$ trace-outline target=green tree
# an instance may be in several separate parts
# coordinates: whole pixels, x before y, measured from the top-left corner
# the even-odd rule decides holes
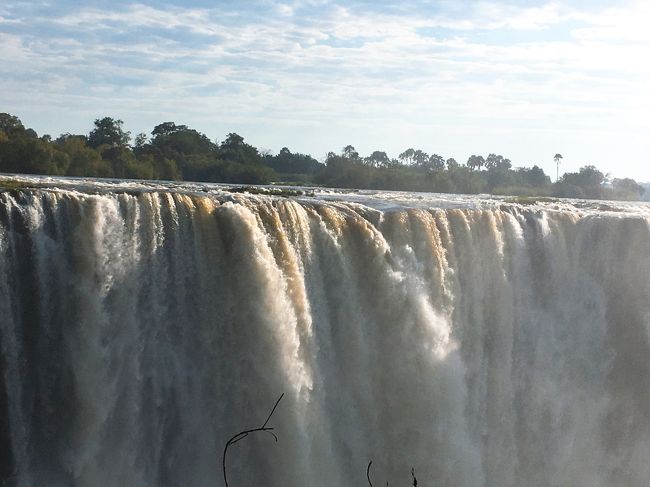
[[[251,145],[244,142],[244,138],[235,133],[229,133],[225,141],[220,144],[218,152],[218,156],[225,161],[230,161],[242,164],[260,164],[261,160],[261,157],[257,149]]]
[[[148,137],[146,133],[138,133],[135,138],[134,141],[134,147],[136,148],[140,148],[144,147],[147,142]]]
[[[467,164],[465,165],[471,169],[476,169],[480,170],[484,165],[485,164],[485,160],[482,156],[478,155],[471,155],[468,159]]]
[[[443,171],[445,168],[445,161],[443,157],[437,154],[432,154],[429,158],[428,164],[431,170],[436,171]]]
[[[373,151],[369,156],[364,159],[365,163],[370,166],[379,168],[380,167],[389,167],[391,164],[391,160],[385,151]]]
[[[470,194],[477,194],[483,192],[485,187],[485,179],[483,178],[481,173],[474,171],[470,166],[459,166],[451,169],[449,173],[455,191],[459,193]]]
[[[415,161],[415,150],[411,148],[409,148],[403,152],[398,155],[398,157],[402,164],[407,165],[413,165]]]
[[[161,180],[182,180],[182,174],[175,160],[171,159],[165,158],[161,160],[154,160],[152,157],[151,163],[154,168],[155,174],[155,178]]]
[[[12,134],[16,132],[20,132],[26,130],[19,118],[10,114],[6,113],[0,113],[0,131],[1,131],[8,135]]]
[[[538,187],[536,188],[548,187],[551,183],[550,177],[545,174],[542,168],[536,165],[531,168],[525,167],[516,169],[516,174],[520,184],[531,187]]]
[[[498,157],[495,153],[490,153],[485,160],[485,166],[488,170],[496,167],[498,162]]]
[[[560,153],[556,153],[554,157],[554,161],[556,164],[556,182],[559,181],[559,166],[560,162],[563,158],[563,157]]]
[[[86,140],[85,136],[65,134],[57,139],[53,144],[56,151],[65,154],[68,158],[69,164],[65,174],[69,176],[90,177],[111,177],[113,174],[111,164],[107,161],[103,160],[99,151],[86,145]]]
[[[491,152],[485,160],[485,168],[489,170],[498,168],[503,169],[510,169],[512,166],[510,159],[505,158],[501,155],[498,155]]]
[[[612,197],[621,200],[628,200],[632,201],[641,199],[645,192],[645,189],[634,180],[629,178],[625,178],[621,179],[614,179],[612,182]]]
[[[47,142],[40,139],[29,136],[26,131],[19,133],[14,132],[13,136],[8,137],[4,142],[0,142],[0,172],[50,175],[64,175],[69,162],[67,158],[55,153],[51,145]]]
[[[154,127],[151,133],[153,137],[162,136],[166,136],[178,132],[187,131],[188,127],[185,125],[177,125],[173,122],[164,122]]]
[[[413,152],[413,163],[415,167],[423,171],[426,171],[430,169],[428,165],[429,159],[429,155],[425,152],[419,149]]]
[[[593,165],[588,165],[583,167],[576,173],[565,173],[560,180],[556,183],[555,194],[562,197],[582,197],[595,199],[599,199],[603,197],[603,185],[606,176]]]
[[[184,125],[176,125],[172,122],[166,122],[155,127],[152,132],[152,139],[150,143],[150,147],[142,146],[145,152],[151,152],[158,157],[171,158],[182,160],[188,155],[197,155],[199,154],[211,157],[215,155],[217,151],[217,147],[210,140],[207,136],[199,132]]]
[[[284,146],[276,156],[268,154],[263,157],[263,162],[274,170],[284,175],[301,175],[306,176],[314,174],[321,169],[321,164],[309,155],[294,153]]]
[[[454,169],[459,167],[461,165],[453,158],[449,158],[446,162],[446,166],[448,171],[452,171]]]
[[[117,178],[130,179],[153,179],[154,173],[153,161],[147,158],[137,159],[134,153],[127,147],[115,146],[107,149],[102,152],[102,158],[111,164],[113,176]]]
[[[355,162],[360,161],[359,153],[356,150],[352,145],[348,145],[343,148],[342,154],[345,158]]]
[[[122,129],[123,121],[118,119],[117,120],[109,117],[103,117],[105,118],[95,120],[94,123],[95,127],[90,133],[88,137],[88,144],[95,149],[101,146],[116,147],[123,147],[129,144],[130,138],[130,132],[126,132]]]

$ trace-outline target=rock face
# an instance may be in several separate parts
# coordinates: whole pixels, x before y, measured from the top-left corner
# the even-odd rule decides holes
[[[580,209],[580,205],[463,201],[452,203],[406,195],[377,196],[374,205],[345,195],[298,199],[169,188],[130,189],[90,184],[78,188],[53,181],[48,187],[0,192],[0,480],[11,486],[220,486],[224,442],[238,431],[261,425],[279,394],[286,395],[271,421],[280,442],[264,434],[252,435],[229,449],[230,485],[307,486],[365,485],[366,464],[372,459],[375,482],[407,483],[413,466],[422,485],[468,486],[640,486],[650,477],[650,219],[647,207]]]

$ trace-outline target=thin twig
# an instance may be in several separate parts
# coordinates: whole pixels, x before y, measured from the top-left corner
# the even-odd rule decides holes
[[[228,440],[224,448],[222,460],[222,464],[224,481],[226,487],[229,487],[227,478],[226,459],[228,448],[246,437],[251,433],[258,432],[265,432],[271,435],[277,443],[278,439],[277,437],[273,432],[274,428],[270,427],[267,427],[267,425],[284,395],[282,392],[262,426],[260,427],[242,431],[238,433]]]
[[[370,477],[370,471],[372,463],[372,461],[371,460],[368,464],[367,469],[367,477],[368,483],[370,487],[373,487],[372,484]]]
[[[411,471],[413,482],[413,487],[417,487],[417,480],[414,472],[414,468],[413,467]]]
[[[264,429],[266,426],[271,417],[275,411],[279,403],[283,397],[284,395],[284,393],[283,392],[277,400],[274,406],[268,416],[266,420],[260,429]]]

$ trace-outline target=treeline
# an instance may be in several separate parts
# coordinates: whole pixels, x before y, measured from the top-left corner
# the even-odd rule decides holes
[[[266,184],[274,182],[347,188],[463,193],[472,194],[485,193],[530,196],[552,196],[636,200],[642,196],[644,189],[632,179],[615,179],[608,181],[605,175],[593,166],[587,165],[575,173],[566,173],[554,184],[539,166],[513,168],[510,160],[498,154],[472,155],[464,165],[454,159],[409,148],[394,159],[380,150],[363,158],[350,144],[339,153],[330,152],[323,164],[307,154],[293,153],[285,147],[276,155],[261,152],[235,133],[229,133],[222,143],[213,142],[205,135],[184,125],[167,122],[157,125],[149,135],[142,133],[132,138],[130,133],[123,130],[123,121],[107,117],[95,120],[93,129],[87,134],[63,134],[54,140],[48,135],[39,136],[32,128],[26,128],[18,118],[6,113],[0,113],[0,172],[87,177],[174,180],[255,184]]]

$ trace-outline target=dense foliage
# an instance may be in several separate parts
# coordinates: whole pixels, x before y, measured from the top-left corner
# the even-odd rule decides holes
[[[95,120],[93,129],[86,135],[63,134],[53,141],[49,135],[40,136],[32,129],[26,128],[18,118],[6,113],[0,113],[0,172],[54,175],[141,179],[179,180],[255,184],[262,184],[280,181],[306,185],[315,184],[332,187],[463,193],[485,193],[533,196],[553,196],[635,200],[641,198],[645,190],[632,179],[609,179],[593,165],[587,165],[575,173],[565,173],[555,184],[539,166],[513,168],[510,160],[498,154],[472,155],[464,165],[454,159],[409,148],[393,159],[382,151],[375,151],[363,158],[350,144],[339,153],[330,152],[323,164],[307,154],[293,153],[285,146],[277,155],[263,154],[236,133],[231,133],[219,144],[210,140],[206,135],[184,125],[166,121],[153,128],[151,136],[139,133],[131,143],[131,134],[122,130],[123,121],[107,117]],[[554,159],[558,165],[563,156],[556,154]]]

